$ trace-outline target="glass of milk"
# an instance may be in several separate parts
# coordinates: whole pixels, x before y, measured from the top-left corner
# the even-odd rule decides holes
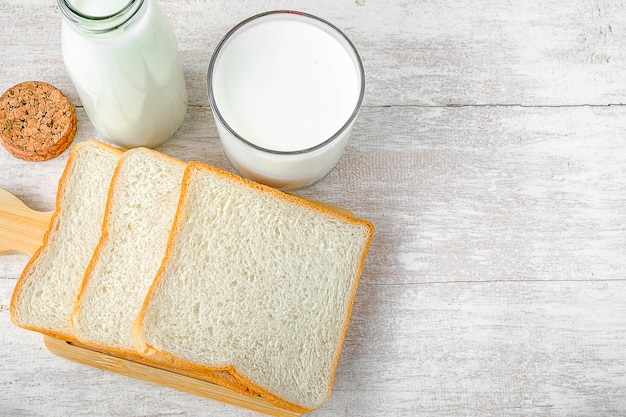
[[[340,159],[363,100],[364,90],[364,72],[361,60],[353,44],[339,29],[322,19],[305,13],[281,10],[262,13],[243,21],[228,32],[218,45],[210,61],[207,79],[209,99],[224,152],[235,169],[242,176],[280,189],[291,190],[311,186],[329,173]]]
[[[178,54],[177,42],[171,25],[155,0],[57,0],[63,16],[62,25],[62,52],[66,68],[89,118],[96,129],[109,140],[123,147],[129,148],[138,146],[155,147],[169,139],[181,126],[187,110],[187,93],[182,68]]]

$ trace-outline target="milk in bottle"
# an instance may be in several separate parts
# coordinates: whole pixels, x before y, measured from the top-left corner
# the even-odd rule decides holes
[[[187,94],[175,36],[171,25],[155,0],[57,0],[63,13],[62,32],[62,48],[65,65],[86,112],[95,128],[110,141],[127,148],[140,146],[155,147],[166,141],[178,130],[184,119],[187,107]]]

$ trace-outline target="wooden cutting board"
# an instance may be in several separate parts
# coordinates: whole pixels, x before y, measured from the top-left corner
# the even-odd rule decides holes
[[[191,377],[169,369],[162,369],[147,365],[130,361],[116,357],[44,335],[44,344],[53,353],[63,358],[102,369],[166,386],[180,390],[278,417],[289,417],[298,416],[302,414],[280,408],[258,396],[250,396],[238,393],[218,385]],[[41,246],[53,212],[39,212],[29,208],[19,199],[5,189],[0,188],[0,253],[16,251],[31,255]]]
[[[33,210],[28,207],[19,199],[5,189],[0,188],[0,252],[11,251],[17,251],[31,255],[41,246],[44,235],[48,227],[53,212],[40,212]]]

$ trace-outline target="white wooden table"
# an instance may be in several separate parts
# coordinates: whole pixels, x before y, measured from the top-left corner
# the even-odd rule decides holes
[[[511,2],[503,0],[379,1],[161,1],[178,35],[190,100],[188,115],[180,131],[159,150],[184,160],[196,159],[230,170],[220,146],[206,95],[206,71],[213,48],[230,27],[256,12],[284,8],[307,11],[333,22],[351,38],[362,56],[367,76],[366,98],[344,158],[326,180],[299,194],[347,207],[373,222],[377,230],[363,274],[330,400],[312,416],[626,416],[626,106],[626,4],[608,0],[568,0]],[[39,335],[11,325],[8,308],[13,287],[28,258],[22,254],[0,255],[0,416],[256,416],[254,412],[70,362],[48,353]],[[76,141],[100,137],[91,126],[63,66],[60,48],[60,14],[54,0],[0,1],[0,91],[26,80],[44,80],[64,90],[76,104],[79,120]],[[0,148],[0,184],[37,210],[53,210],[55,189],[68,152],[48,162],[30,163],[17,160]]]

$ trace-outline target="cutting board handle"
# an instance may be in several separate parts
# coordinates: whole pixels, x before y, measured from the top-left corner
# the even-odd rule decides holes
[[[36,211],[28,207],[18,198],[7,190],[0,188],[0,253],[10,251],[15,251],[31,255],[42,245],[44,236],[48,228],[53,212],[42,212]]]

